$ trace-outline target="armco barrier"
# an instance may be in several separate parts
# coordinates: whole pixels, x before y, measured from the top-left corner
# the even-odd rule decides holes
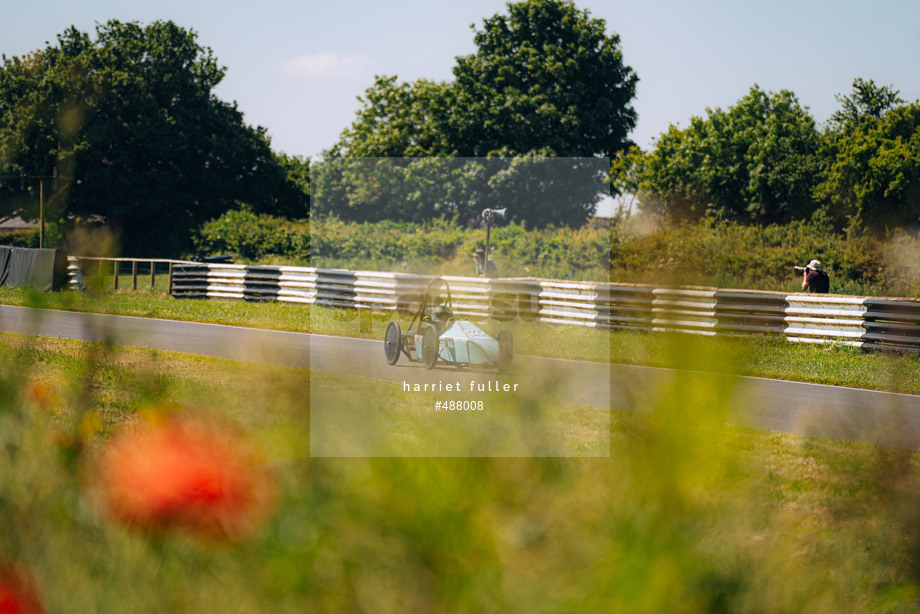
[[[717,290],[714,294],[717,330],[721,334],[781,334],[785,332],[786,325],[785,318],[789,303],[787,294],[774,292],[743,290]]]
[[[863,346],[880,349],[915,349],[920,348],[920,301],[871,299],[866,299],[865,304],[865,310],[862,315],[864,328],[867,332],[863,337]]]
[[[672,330],[692,332],[707,334],[716,334],[717,328],[715,290],[692,289],[686,288],[655,288],[653,292],[654,299],[652,305],[652,330]]]
[[[215,298],[258,301],[284,301],[332,307],[347,307],[380,311],[412,311],[420,301],[430,277],[408,274],[292,267],[277,267],[195,263],[175,263],[172,268],[170,295],[179,298]],[[444,278],[450,286],[454,311],[463,317],[510,319],[517,317],[552,322],[606,327],[623,325],[614,319],[614,285],[601,283],[524,279],[486,279],[448,276]],[[628,288],[625,294],[646,296],[645,300],[628,297],[624,308],[632,311],[626,322],[640,327],[648,322],[649,289]]]
[[[839,342],[864,348],[920,351],[920,299],[879,298],[688,287],[658,288],[644,285],[533,279],[493,279],[445,277],[450,286],[456,315],[471,318],[521,319],[612,329],[678,331],[709,335],[777,334],[796,342]],[[250,266],[208,263],[172,262],[170,294],[178,298],[217,298],[256,301],[280,301],[337,308],[345,307],[378,311],[413,311],[418,305],[430,277],[408,274],[295,267]],[[80,271],[70,271],[73,284]]]
[[[272,267],[189,263],[187,264],[173,264],[170,294],[180,298],[215,298],[257,301],[272,301],[279,300],[309,304],[314,303],[316,298],[316,277],[315,269],[305,269],[293,267]]]
[[[652,329],[653,315],[652,307],[655,299],[653,287],[623,285],[619,284],[607,284],[599,288],[598,308],[603,311],[611,328],[647,330]]]
[[[784,333],[790,340],[803,342],[822,341],[832,339],[851,345],[861,345],[866,331],[863,325],[863,315],[866,310],[864,303],[866,299],[859,297],[802,294],[787,296],[788,305],[785,318],[786,326]]]

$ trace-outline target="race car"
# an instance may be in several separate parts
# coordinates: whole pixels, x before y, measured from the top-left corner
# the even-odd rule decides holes
[[[411,361],[423,363],[426,368],[432,369],[439,364],[451,365],[459,368],[478,366],[497,369],[504,373],[510,366],[513,355],[513,341],[511,333],[506,329],[501,330],[495,339],[471,322],[454,318],[449,286],[442,278],[433,278],[428,285],[419,307],[406,332],[402,333],[399,323],[393,320],[388,324],[384,338],[384,352],[388,364],[396,365],[402,353]]]

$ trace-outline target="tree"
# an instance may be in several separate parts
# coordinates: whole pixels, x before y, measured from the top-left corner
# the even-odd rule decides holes
[[[767,93],[754,85],[747,96],[726,111],[720,109],[708,110],[706,118],[693,117],[688,128],[681,130],[674,126],[660,136],[644,163],[641,177],[638,182],[642,209],[677,219],[698,219],[704,216],[755,223],[780,223],[810,217],[816,208],[813,191],[820,178],[820,137],[814,121],[791,92]]]
[[[301,219],[307,216],[309,208],[309,197],[311,190],[311,168],[309,159],[302,156],[279,153],[274,155],[275,163],[283,174],[283,181],[279,181],[277,176],[273,184],[277,192],[271,194],[269,200],[260,208],[265,212],[269,212],[295,218]]]
[[[608,157],[630,146],[627,135],[635,125],[636,115],[631,105],[637,79],[631,68],[623,64],[617,35],[607,36],[604,21],[578,10],[572,2],[556,0],[531,0],[508,5],[508,15],[497,15],[484,21],[483,29],[475,34],[477,53],[457,59],[454,82],[436,83],[422,79],[412,83],[397,83],[397,76],[379,77],[365,92],[356,119],[324,157],[333,164],[324,170],[313,213],[333,213],[359,222],[397,214],[403,220],[420,221],[434,216],[453,218],[463,223],[477,223],[481,209],[505,202],[514,218],[530,225],[560,224],[581,225],[590,216],[606,188],[601,181],[608,170],[590,160],[553,163],[546,158]],[[457,162],[352,163],[336,161],[341,157],[423,157],[454,157]],[[384,185],[395,189],[396,172],[404,175],[406,194],[383,190]],[[432,180],[435,168],[444,174],[441,182]],[[528,161],[512,162],[511,157],[524,157]],[[495,158],[482,163],[478,158]]]
[[[848,96],[838,95],[835,97],[842,107],[831,116],[829,124],[829,133],[843,135],[851,133],[867,123],[871,123],[879,119],[888,111],[905,102],[899,96],[899,92],[888,86],[876,86],[873,80],[866,81],[857,77],[852,84],[853,91]]]
[[[839,224],[851,222],[879,231],[887,228],[920,223],[920,103],[904,104],[898,91],[889,86],[878,86],[871,80],[855,79],[850,94],[836,96],[841,108],[832,115],[825,132],[825,178],[816,191],[823,203]]]
[[[482,209],[508,209],[508,219],[532,226],[542,227],[550,224],[581,225],[591,216],[604,186],[602,181],[608,166],[606,159],[562,158],[543,156],[521,156],[510,158],[460,158],[440,156],[419,158],[329,158],[313,167],[313,193],[311,215],[334,215],[344,220],[364,222],[391,220],[422,222],[437,218],[448,219],[466,225],[480,224]]]
[[[455,102],[452,107],[450,142],[455,154],[465,156],[518,155],[543,151],[557,156],[580,157],[598,156],[613,157],[631,144],[627,137],[636,124],[636,114],[632,106],[637,79],[632,69],[624,64],[617,34],[607,36],[605,20],[592,18],[587,11],[578,10],[573,2],[560,0],[529,0],[508,5],[508,15],[498,14],[484,21],[482,30],[475,30],[476,53],[458,58],[454,71]]]
[[[397,83],[397,76],[379,76],[359,100],[363,105],[352,125],[343,132],[338,143],[326,154],[371,157],[450,155],[464,157],[539,155],[579,157],[612,157],[630,145],[627,135],[636,125],[636,111],[631,107],[638,78],[623,62],[618,35],[607,35],[605,22],[577,9],[572,2],[559,0],[528,0],[508,5],[508,14],[485,19],[482,30],[475,31],[476,54],[457,58],[453,82],[439,83],[421,79],[412,83]]]
[[[209,49],[198,45],[196,33],[162,20],[146,26],[112,21],[96,27],[96,40],[72,27],[57,37],[57,43],[21,58],[3,59],[0,78],[0,174],[14,174],[23,168],[27,174],[47,175],[53,166],[74,179],[67,201],[55,212],[60,218],[100,216],[119,231],[124,252],[149,255],[178,253],[188,248],[191,231],[206,220],[217,216],[241,200],[262,211],[305,215],[308,196],[286,174],[284,162],[272,152],[266,130],[247,126],[235,105],[219,101],[211,92],[226,74]],[[11,194],[20,187],[16,181],[3,184],[0,208],[18,206]],[[34,210],[35,196],[26,203]]]
[[[847,123],[845,133],[834,133],[829,138],[831,155],[825,179],[817,191],[825,199],[831,211],[839,218],[863,223],[873,230],[920,224],[920,103],[915,102],[886,110],[877,116],[861,115],[857,124]]]
[[[617,221],[627,220],[631,215],[636,204],[640,182],[644,174],[648,159],[648,155],[637,146],[633,145],[627,151],[623,152],[611,161],[610,177],[611,185],[611,193],[615,194],[617,205],[613,217]]]
[[[449,85],[421,79],[413,83],[398,83],[395,76],[376,76],[374,84],[358,100],[363,105],[352,125],[344,130],[337,144],[326,153],[326,157],[338,157],[344,155],[355,157],[390,157],[443,155],[449,153],[450,148],[446,141],[448,112],[451,94]]]

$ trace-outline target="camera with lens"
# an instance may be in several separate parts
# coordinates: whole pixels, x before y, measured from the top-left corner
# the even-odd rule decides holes
[[[795,265],[794,270],[796,274],[802,275],[806,272],[806,267],[802,267],[796,266]]]

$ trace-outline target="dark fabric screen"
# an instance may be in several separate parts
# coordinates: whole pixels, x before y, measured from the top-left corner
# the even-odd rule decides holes
[[[58,290],[66,284],[66,255],[62,250],[0,247],[0,284],[12,287],[31,287],[44,291]],[[9,253],[4,256],[6,249]]]
[[[5,246],[0,246],[0,286],[6,285],[6,281],[9,275],[11,254],[13,248]]]

